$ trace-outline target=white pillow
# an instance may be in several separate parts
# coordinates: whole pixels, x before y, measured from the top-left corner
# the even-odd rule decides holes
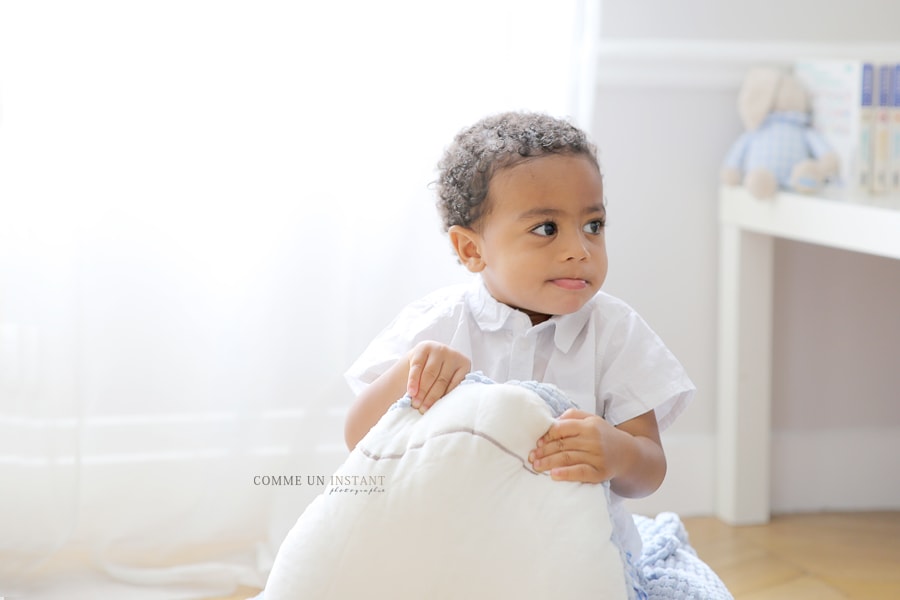
[[[600,485],[559,482],[532,470],[526,456],[553,422],[549,408],[537,394],[518,385],[470,383],[459,386],[423,415],[410,407],[394,405],[360,443],[333,477],[332,484],[309,505],[284,541],[275,560],[264,595],[265,600],[384,598],[417,600],[446,598],[485,599],[546,599],[552,597],[598,600],[627,598],[624,571],[619,548],[612,543],[606,488]]]

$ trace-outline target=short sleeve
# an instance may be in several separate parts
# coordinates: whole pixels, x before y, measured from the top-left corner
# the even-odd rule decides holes
[[[612,424],[616,425],[655,409],[660,430],[666,429],[686,407],[694,396],[696,389],[682,365],[645,321],[633,310],[623,305],[616,316],[598,337],[598,398],[602,412]]]
[[[379,333],[345,373],[345,379],[356,396],[386,371],[400,358],[418,343],[425,340],[439,341],[447,343],[452,339],[456,329],[457,315],[462,309],[463,297],[453,293],[454,288],[449,288],[430,295],[405,307],[391,323]]]

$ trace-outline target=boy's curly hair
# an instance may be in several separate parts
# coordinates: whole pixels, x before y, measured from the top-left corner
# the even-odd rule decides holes
[[[596,148],[587,138],[584,132],[567,121],[539,113],[517,112],[506,112],[485,118],[459,132],[438,163],[439,177],[437,181],[438,207],[445,231],[455,224],[471,228],[485,214],[485,203],[491,178],[499,170],[516,165],[531,158],[549,154],[574,154],[586,156],[599,168]]]

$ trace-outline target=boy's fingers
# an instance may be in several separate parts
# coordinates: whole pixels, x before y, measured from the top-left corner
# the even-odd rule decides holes
[[[592,413],[587,412],[580,409],[573,408],[569,408],[560,415],[559,420],[583,419],[591,417],[596,415]]]
[[[407,393],[413,400],[413,404],[415,405],[417,401],[421,387],[421,380],[423,372],[424,364],[417,359],[419,358],[413,358],[410,363],[410,367],[407,384]]]
[[[553,465],[558,466],[572,464],[582,461],[586,462],[590,459],[589,446],[583,438],[575,437],[570,437],[551,441],[539,446],[532,452],[535,459],[553,460]],[[572,457],[581,456],[577,460]]]
[[[541,438],[541,446],[546,446],[552,442],[567,438],[571,438],[579,435],[583,432],[584,422],[584,418],[579,417],[555,422]]]
[[[446,373],[442,373],[434,382],[425,398],[423,399],[422,407],[425,411],[436,402],[449,392],[451,379]]]
[[[468,368],[459,368],[455,373],[452,378],[450,384],[448,388],[448,392],[454,389],[462,383],[468,373]]]
[[[456,388],[465,376],[465,372],[462,372],[458,369],[450,374],[449,378],[445,376],[449,370],[445,368],[432,387],[429,396],[429,401],[423,404],[423,408],[430,408],[436,402],[445,396],[451,391]]]
[[[414,398],[418,391],[419,372],[420,372],[419,366],[411,363],[407,384],[407,393],[410,397]]]
[[[421,410],[424,412],[460,384],[467,372],[461,368],[451,372],[447,363],[444,363],[441,370],[422,402]]]
[[[429,360],[426,364],[422,372],[420,388],[421,405],[422,409],[427,409],[445,393],[452,377],[452,373],[448,371],[447,364],[433,360]]]
[[[590,466],[585,464],[578,464],[573,466],[559,467],[551,469],[550,474],[551,478],[558,481],[574,481],[584,483],[602,483],[604,480],[598,471]]]
[[[576,481],[587,483],[597,483],[605,481],[610,477],[604,475],[607,471],[601,466],[597,466],[591,462],[592,456],[580,451],[565,451],[535,460],[533,464],[536,471],[543,472],[549,471],[553,479],[557,480]]]
[[[410,360],[410,368],[407,386],[407,392],[412,399],[412,404],[414,408],[419,408],[422,402],[424,396],[428,391],[432,383],[429,373],[429,369],[432,371],[440,369],[440,364],[435,365],[435,359],[433,355],[426,350],[421,350],[414,353]]]
[[[436,353],[431,351],[426,346],[416,350],[410,359],[410,370],[408,380],[408,387],[407,391],[414,401],[421,402],[439,375],[442,368],[442,359]]]
[[[407,393],[411,398],[413,407],[423,412],[460,383],[465,377],[469,370],[470,360],[452,351],[448,354],[449,348],[433,348],[434,344],[422,344],[416,347],[409,359],[410,368],[407,383]]]

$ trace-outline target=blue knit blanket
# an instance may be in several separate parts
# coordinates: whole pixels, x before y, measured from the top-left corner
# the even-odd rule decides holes
[[[643,542],[642,553],[637,565],[643,589],[649,600],[734,600],[722,581],[710,567],[699,558],[689,542],[688,534],[678,515],[670,512],[663,512],[653,519],[637,515],[634,518]]]

